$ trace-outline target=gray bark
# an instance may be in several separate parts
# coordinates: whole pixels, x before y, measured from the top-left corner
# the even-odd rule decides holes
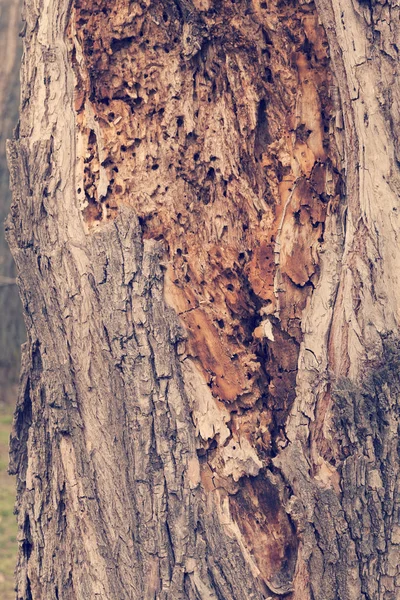
[[[11,445],[11,471],[17,474],[20,547],[17,571],[17,600],[62,599],[199,599],[386,600],[399,599],[399,304],[399,249],[398,66],[399,6],[323,0],[312,3],[170,3],[45,0],[38,6],[26,3],[21,118],[18,136],[8,145],[13,203],[6,230],[18,271],[28,333]]]

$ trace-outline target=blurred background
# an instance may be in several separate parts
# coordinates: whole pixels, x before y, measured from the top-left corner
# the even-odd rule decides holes
[[[5,140],[10,138],[17,123],[19,103],[19,67],[22,49],[22,43],[19,34],[21,30],[21,0],[0,0],[0,179],[0,600],[15,600],[13,573],[16,561],[16,521],[13,513],[15,498],[15,480],[7,474],[8,460],[8,444],[16,396],[20,364],[20,347],[25,337],[24,327],[17,287],[15,283],[15,273],[13,261],[8,249],[4,234],[4,220],[8,213],[11,199],[9,189],[9,178],[5,154]]]

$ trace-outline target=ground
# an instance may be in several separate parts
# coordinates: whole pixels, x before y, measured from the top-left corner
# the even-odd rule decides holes
[[[8,444],[12,420],[12,403],[0,403],[0,598],[3,600],[13,600],[15,596],[14,589],[14,577],[13,573],[16,562],[17,541],[16,543],[16,521],[13,511],[15,499],[15,478],[8,475],[7,471],[8,461]]]

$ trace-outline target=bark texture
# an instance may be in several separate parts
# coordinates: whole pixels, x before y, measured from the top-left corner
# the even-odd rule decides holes
[[[11,446],[11,471],[17,474],[20,545],[17,579],[17,600],[62,599],[196,599],[389,600],[400,598],[399,456],[398,445],[400,347],[398,342],[400,261],[398,244],[399,192],[399,8],[395,2],[289,1],[214,1],[45,0],[25,5],[25,53],[23,62],[21,122],[17,138],[8,147],[14,201],[7,229],[19,273],[28,334]]]

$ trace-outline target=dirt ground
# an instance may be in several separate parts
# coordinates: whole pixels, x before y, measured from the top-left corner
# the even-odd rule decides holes
[[[11,388],[6,391],[3,389],[0,393],[0,598],[3,600],[14,600],[15,596],[14,587],[14,571],[16,560],[17,541],[16,540],[17,530],[15,517],[13,513],[15,498],[15,478],[8,475],[7,471],[8,465],[8,447],[12,418],[13,410],[15,402],[15,388]]]

